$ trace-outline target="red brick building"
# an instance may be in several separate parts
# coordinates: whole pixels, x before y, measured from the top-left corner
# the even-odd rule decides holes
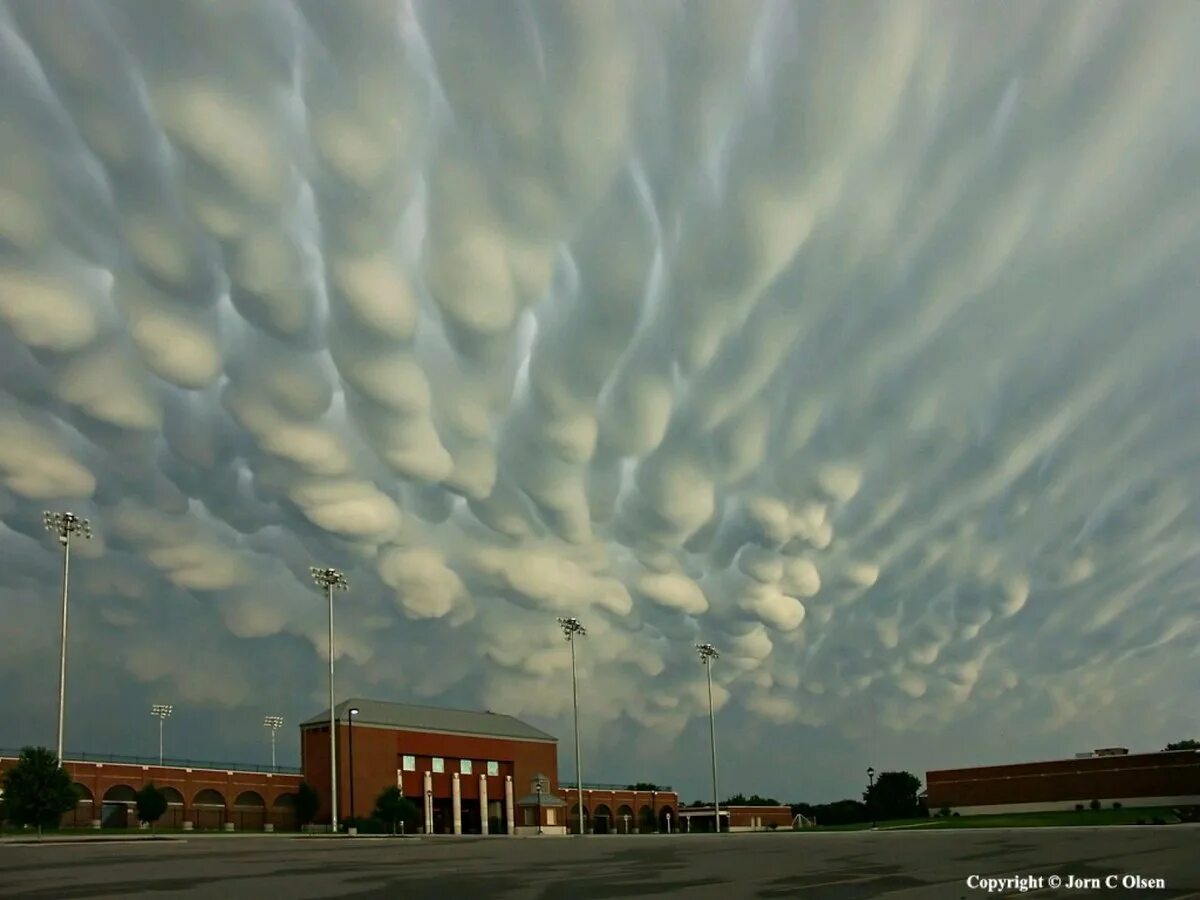
[[[77,808],[63,817],[63,827],[138,827],[133,795],[151,780],[168,795],[168,811],[158,822],[160,826],[205,830],[240,830],[263,831],[267,825],[273,830],[296,829],[296,794],[301,778],[300,774],[241,770],[237,768],[210,768],[198,763],[193,766],[164,766],[120,762],[66,760],[65,764],[80,798]],[[0,756],[0,775],[17,762],[16,756]]]
[[[1014,812],[1073,810],[1077,804],[1089,805],[1093,799],[1110,808],[1115,801],[1126,807],[1185,806],[1200,805],[1200,753],[1194,750],[1132,754],[1120,747],[1065,759],[1019,764],[932,771],[926,773],[927,801],[931,814],[945,808],[963,815]]]
[[[557,738],[507,715],[350,698],[335,707],[339,819],[369,816],[381,791],[397,785],[421,812],[422,831],[444,834],[566,833],[578,829],[578,797],[558,783]],[[584,815],[589,830],[602,832],[656,830],[679,805],[674,792],[633,791],[585,784]],[[321,801],[316,821],[329,823],[329,717],[325,712],[301,723],[302,766],[307,783],[316,789]]]

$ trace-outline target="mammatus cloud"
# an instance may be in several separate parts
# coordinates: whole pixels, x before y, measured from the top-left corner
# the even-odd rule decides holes
[[[1167,739],[1186,674],[1197,675],[1198,387],[1200,216],[1200,15],[1195,8],[1084,2],[974,10],[946,4],[727,3],[453,2],[90,3],[11,0],[0,7],[0,529],[6,564],[0,594],[4,720],[48,722],[57,562],[39,519],[47,505],[90,515],[98,538],[80,551],[71,663],[75,744],[127,741],[126,709],[151,697],[194,708],[190,739],[222,756],[255,745],[251,722],[282,711],[294,722],[322,702],[327,610],[306,576],[310,563],[344,567],[353,589],[337,601],[340,692],[490,706],[567,732],[569,655],[553,617],[575,614],[590,628],[579,658],[593,777],[655,777],[697,791],[704,762],[689,751],[709,704],[695,640],[723,650],[713,671],[726,765],[758,770],[743,787],[789,795],[855,788],[858,761],[915,768]]]

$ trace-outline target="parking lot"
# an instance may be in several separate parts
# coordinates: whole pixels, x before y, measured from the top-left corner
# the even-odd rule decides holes
[[[1195,864],[1200,828],[1175,826],[1163,828],[1050,828],[1004,831],[803,833],[567,838],[370,839],[240,835],[153,842],[0,844],[0,898],[170,897],[193,898],[435,898],[439,900],[478,898],[689,898],[719,900],[731,898],[953,898],[989,896],[966,885],[970,875],[1099,878],[1112,874],[1164,879],[1167,890],[1044,890],[1024,893],[1011,889],[990,896],[1078,897],[1107,896],[1200,897],[1200,867]]]

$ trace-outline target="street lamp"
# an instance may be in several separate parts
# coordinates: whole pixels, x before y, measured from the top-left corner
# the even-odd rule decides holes
[[[65,679],[66,661],[70,549],[71,535],[78,535],[85,539],[90,539],[92,535],[89,521],[70,512],[58,512],[44,511],[44,522],[46,530],[56,535],[64,551],[62,590],[62,619],[57,742],[57,756],[61,766],[64,749]]]
[[[579,814],[579,835],[585,834],[583,791],[582,784],[577,685],[576,670],[575,638],[587,636],[586,627],[576,618],[557,617],[557,620],[571,649],[573,703],[574,707],[574,728],[577,786]]]
[[[283,717],[272,715],[264,716],[263,726],[270,729],[271,737],[271,762],[272,770],[276,770],[276,733],[283,723]]]
[[[329,696],[330,758],[331,810],[331,833],[336,834],[338,829],[338,809],[336,763],[336,726],[334,696],[334,630],[333,597],[334,590],[348,590],[348,583],[343,573],[335,568],[310,567],[310,572],[314,582],[326,592],[329,606]]]
[[[711,643],[695,644],[701,661],[706,670],[710,718],[710,739],[715,822],[716,832],[720,834],[720,813],[718,787],[715,730],[715,716],[713,703],[711,669],[712,661],[719,657],[719,653]]]
[[[873,791],[873,784],[875,773],[874,767],[868,767],[867,772],[869,780],[869,788],[867,796],[867,802],[868,810],[871,814],[871,823],[873,831],[876,825],[874,814]]]
[[[535,786],[537,794],[537,834],[541,835],[543,833],[542,826],[542,802],[543,782],[540,778],[535,781]],[[580,807],[580,815],[582,818],[582,804]]]
[[[353,743],[353,717],[360,713],[358,708],[350,708],[347,715],[348,727],[348,741],[349,745],[348,749],[349,763],[349,785],[350,807],[351,818],[355,819],[354,784],[354,766]]]
[[[159,720],[159,765],[163,766],[163,726],[166,718],[170,717],[173,711],[173,706],[169,704],[153,704],[151,714]]]

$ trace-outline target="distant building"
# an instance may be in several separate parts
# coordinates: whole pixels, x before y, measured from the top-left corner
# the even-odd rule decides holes
[[[1077,804],[1089,805],[1093,799],[1110,808],[1114,802],[1126,807],[1179,806],[1200,805],[1200,752],[1193,750],[1132,754],[1125,748],[1105,748],[1086,754],[1075,754],[1076,758],[1006,765],[932,771],[926,773],[927,801],[931,815],[945,808],[962,815],[1073,810]]]
[[[791,828],[794,817],[789,806],[783,805],[776,806],[722,805],[720,809],[721,831],[741,832]],[[710,806],[688,807],[680,810],[681,830],[686,833],[695,832],[713,832],[714,808]]]

